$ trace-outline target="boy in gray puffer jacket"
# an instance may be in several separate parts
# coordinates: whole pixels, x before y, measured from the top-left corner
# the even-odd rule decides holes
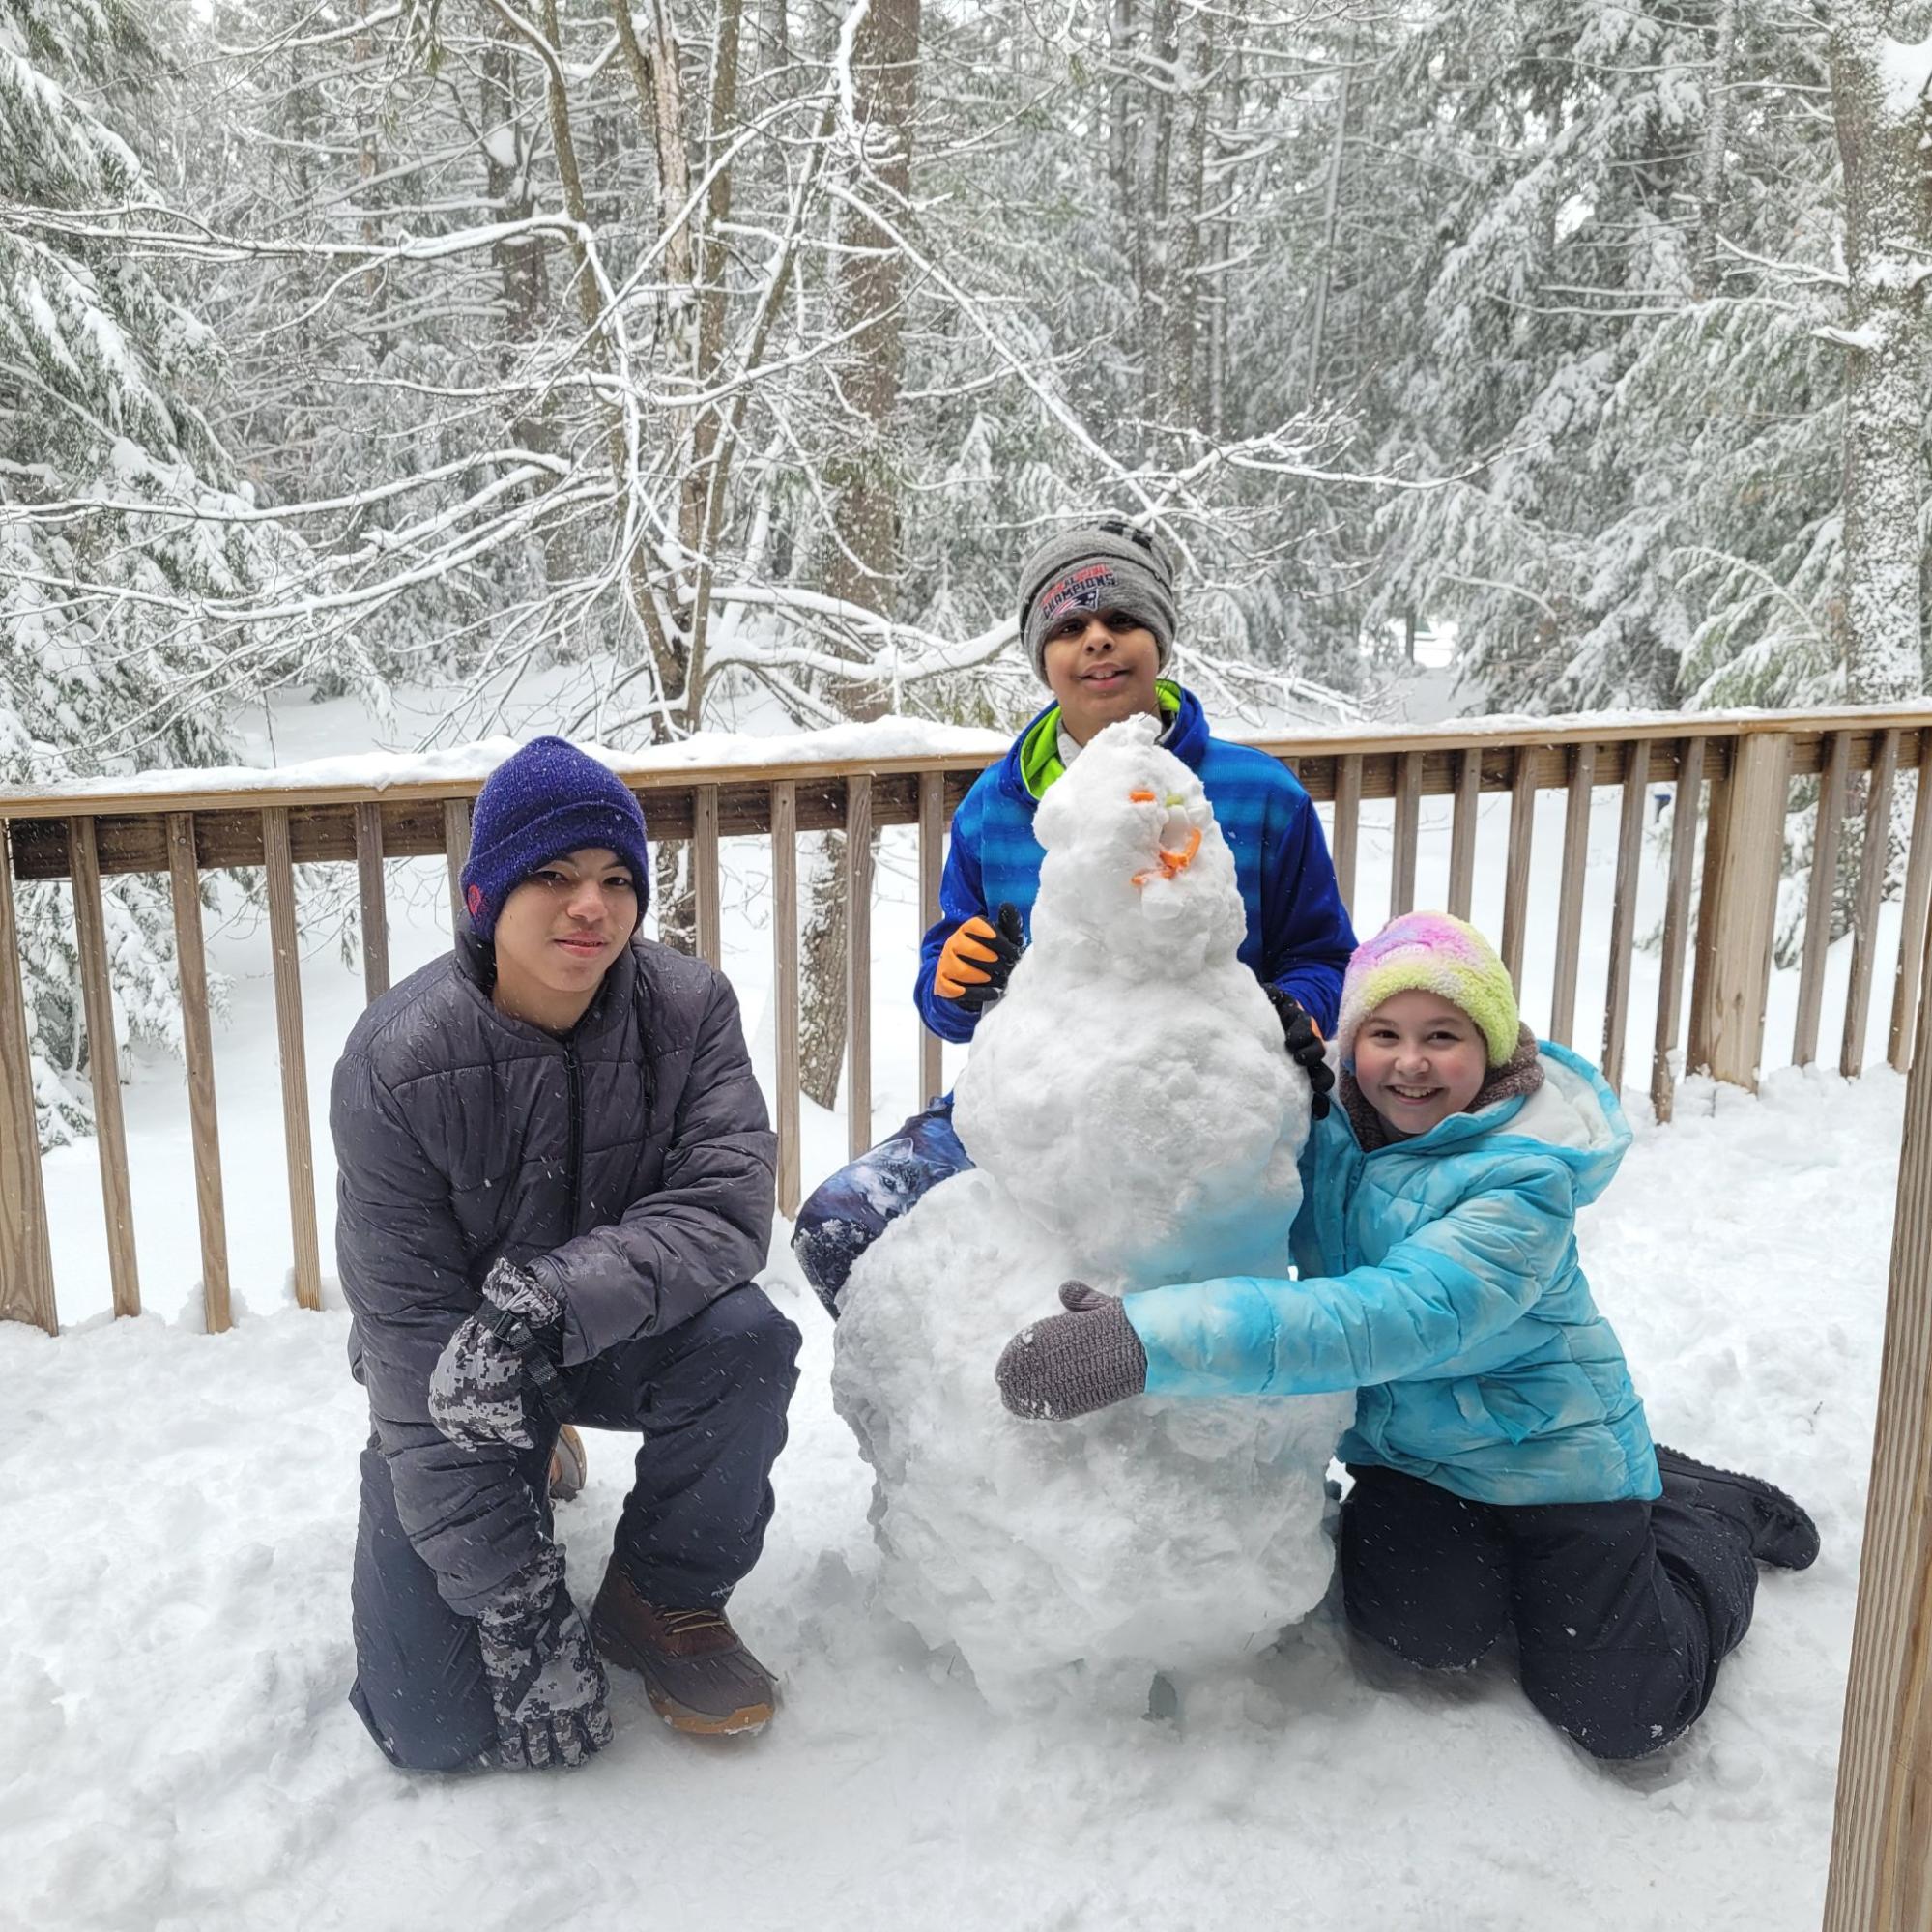
[[[756,1561],[773,1504],[767,1474],[784,1442],[798,1334],[749,1280],[764,1263],[773,1210],[773,1143],[728,982],[706,964],[636,937],[649,879],[642,812],[621,781],[561,738],[528,744],[495,772],[478,796],[464,880],[470,927],[452,950],[371,1004],[335,1067],[331,1116],[339,1168],[337,1263],[355,1319],[351,1363],[372,1408],[352,1596],[358,1673],[351,1700],[390,1760],[410,1770],[578,1763],[612,1736],[603,1658],[640,1671],[657,1713],[681,1731],[757,1730],[772,1715],[773,1683],[724,1616],[731,1590]],[[589,1628],[566,1592],[544,1476],[562,1421],[642,1432],[645,1442]]]

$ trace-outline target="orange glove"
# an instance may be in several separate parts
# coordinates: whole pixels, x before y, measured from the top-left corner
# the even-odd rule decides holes
[[[960,925],[946,940],[936,968],[935,992],[977,1013],[1000,997],[1024,946],[1020,913],[1014,905],[1007,901],[997,908],[997,927],[977,915]]]

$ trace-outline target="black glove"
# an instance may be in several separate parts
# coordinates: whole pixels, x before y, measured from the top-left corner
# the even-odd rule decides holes
[[[1001,997],[1025,945],[1022,917],[1014,904],[1004,901],[997,907],[995,924],[977,916],[967,919],[947,938],[936,970],[935,990],[975,1015]]]
[[[563,1306],[561,1299],[519,1264],[499,1258],[484,1281],[482,1306],[455,1329],[431,1373],[427,1401],[430,1419],[448,1440],[471,1449],[501,1441],[526,1450],[533,1446],[524,1416],[524,1380],[527,1372],[554,1410],[563,1393],[557,1365],[561,1351]]]
[[[613,1739],[608,1679],[582,1619],[564,1585],[562,1554],[555,1544],[547,1544],[534,1562],[517,1574],[477,1616],[479,1647],[497,1718],[499,1763],[516,1769],[580,1764]]]
[[[996,1364],[995,1376],[1005,1407],[1024,1419],[1061,1421],[1083,1415],[1145,1391],[1147,1356],[1118,1299],[1076,1280],[1062,1283],[1058,1297],[1068,1312],[1033,1322],[1010,1341]]]
[[[1294,996],[1273,984],[1263,987],[1282,1025],[1287,1053],[1308,1078],[1311,1089],[1311,1115],[1315,1121],[1324,1118],[1330,1110],[1330,1093],[1335,1083],[1335,1075],[1325,1059],[1325,1043],[1317,1024]]]

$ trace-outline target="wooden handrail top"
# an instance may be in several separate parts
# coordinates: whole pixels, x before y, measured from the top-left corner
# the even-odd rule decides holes
[[[1631,715],[1628,718],[1525,717],[1468,718],[1397,730],[1322,730],[1238,739],[1289,762],[1325,764],[1348,756],[1383,759],[1414,751],[1443,755],[1469,748],[1562,747],[1587,743],[1606,746],[1700,736],[1714,743],[1760,733],[1813,738],[1843,730],[1863,735],[1932,728],[1932,704],[1908,706]],[[373,801],[396,807],[476,796],[485,780],[480,774],[365,785],[288,782],[265,770],[262,784],[197,786],[192,769],[164,775],[182,782],[125,789],[125,780],[86,780],[34,792],[0,793],[0,820],[26,821],[89,817],[139,817],[286,807],[292,811]],[[648,762],[615,767],[633,791],[688,793],[699,787],[743,788],[792,780],[803,784],[932,773],[976,775],[1000,755],[991,750],[873,757],[794,757],[707,765]]]

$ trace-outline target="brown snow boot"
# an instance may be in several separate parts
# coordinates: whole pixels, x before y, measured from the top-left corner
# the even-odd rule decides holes
[[[641,1674],[652,1708],[674,1729],[698,1736],[761,1731],[773,1716],[776,1696],[773,1677],[745,1647],[719,1607],[661,1608],[641,1597],[613,1557],[591,1611],[591,1629],[597,1650],[612,1662]]]
[[[548,1490],[553,1503],[573,1500],[583,1489],[587,1476],[587,1455],[582,1437],[574,1427],[564,1423],[561,1427],[550,1456],[548,1472]]]

